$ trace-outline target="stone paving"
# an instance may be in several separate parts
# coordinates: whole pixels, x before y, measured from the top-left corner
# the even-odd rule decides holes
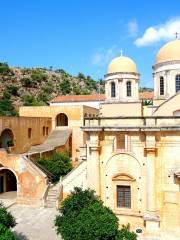
[[[12,205],[16,202],[16,196],[17,194],[14,190],[13,192],[9,192],[1,193],[0,196],[0,202],[2,202],[5,207],[8,207]]]
[[[56,236],[56,232],[54,226],[54,220],[57,213],[57,210],[52,208],[38,208],[26,206],[18,205],[16,204],[7,209],[15,216],[17,224],[15,228],[13,229],[17,236],[19,236],[21,240],[61,240],[61,238]]]

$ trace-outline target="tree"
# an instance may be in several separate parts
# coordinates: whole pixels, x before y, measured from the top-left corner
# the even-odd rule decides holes
[[[84,74],[80,72],[79,72],[77,76],[77,78],[79,78],[81,80],[85,80],[86,78]]]
[[[129,231],[129,227],[124,227],[120,230],[118,230],[118,219],[112,211],[108,208],[104,206],[101,200],[96,196],[92,190],[84,190],[84,191],[80,188],[75,188],[71,195],[65,199],[62,203],[59,213],[55,220],[55,225],[57,230],[57,234],[61,234],[61,235],[64,240],[80,240],[103,240],[136,240],[136,234]],[[120,238],[123,236],[125,238]]]
[[[52,157],[50,159],[43,157],[37,160],[37,163],[44,168],[49,171],[52,175],[52,181],[55,182],[59,181],[60,177],[66,175],[72,168],[72,164],[70,159],[67,153],[54,153]]]
[[[11,228],[13,228],[16,224],[15,218],[13,217],[11,213],[7,211],[7,210],[2,204],[1,202],[0,205],[0,239],[3,240],[14,240],[16,239],[13,234],[11,230]]]
[[[11,100],[7,98],[2,97],[4,98],[0,99],[0,115],[3,116],[17,116],[18,114]]]
[[[66,78],[65,77],[59,85],[60,89],[60,90],[64,96],[65,95],[71,93],[71,85],[70,81]]]
[[[24,87],[27,87],[32,88],[37,86],[37,82],[33,81],[30,77],[25,77],[21,79],[21,82]]]
[[[135,240],[137,239],[137,235],[133,232],[130,231],[130,224],[126,224],[128,225],[123,225],[121,229],[120,231],[119,229],[117,236],[116,235],[116,240],[124,240],[122,239],[127,240]]]
[[[4,74],[3,75],[11,73],[11,69],[9,67],[7,63],[0,63],[0,74]]]
[[[24,101],[24,106],[40,106],[45,105],[44,102],[37,100],[35,96],[31,95],[26,95],[22,97],[23,103]]]

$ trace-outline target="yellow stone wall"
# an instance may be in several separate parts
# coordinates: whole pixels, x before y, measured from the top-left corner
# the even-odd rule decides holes
[[[125,132],[128,137],[131,147],[120,151],[114,147],[114,140],[116,133],[112,132],[101,134],[91,132],[88,144],[89,154],[87,157],[87,184],[91,189],[95,189],[98,194],[106,205],[112,209],[120,219],[120,224],[125,224],[130,223],[133,230],[142,227],[144,236],[152,235],[153,230],[156,236],[173,231],[175,236],[180,237],[180,181],[176,179],[174,174],[180,167],[180,133],[172,132],[161,132],[142,133]],[[131,186],[131,194],[132,204],[131,209],[121,209],[117,207],[116,185],[127,185]],[[151,216],[159,216],[159,221],[150,220],[146,220],[147,213]],[[171,239],[177,239],[172,236]]]
[[[46,117],[51,118],[52,122],[52,128],[53,130],[56,126],[56,118],[58,114],[63,113],[67,115],[68,119],[68,126],[66,127],[57,127],[60,129],[71,129],[72,131],[72,159],[75,164],[79,160],[80,156],[80,152],[79,147],[83,145],[84,144],[86,139],[86,134],[79,128],[84,125],[83,124],[85,115],[90,116],[94,116],[98,115],[99,111],[100,110],[90,107],[86,106],[76,105],[69,106],[65,105],[67,106],[48,106],[26,107],[20,107],[19,111],[19,115],[25,117]]]
[[[26,117],[2,117],[1,115],[0,120],[0,136],[4,129],[10,129],[12,132],[14,136],[14,147],[12,147],[12,152],[17,153],[23,153],[28,151],[32,145],[35,145],[40,144],[45,141],[51,131],[51,127],[52,125],[51,120],[50,118],[46,118]],[[32,134],[31,138],[28,138],[28,128],[32,128]],[[43,127],[49,128],[48,129],[48,134],[43,135]]]

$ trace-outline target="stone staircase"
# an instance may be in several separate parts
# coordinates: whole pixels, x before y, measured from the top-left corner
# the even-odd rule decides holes
[[[47,208],[56,208],[57,206],[57,201],[59,197],[59,184],[53,185],[52,183],[51,185],[48,192],[45,202],[44,207]]]

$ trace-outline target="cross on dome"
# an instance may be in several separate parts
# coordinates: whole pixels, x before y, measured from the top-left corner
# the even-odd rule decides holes
[[[176,39],[178,39],[178,37],[179,33],[177,32],[174,33]]]

